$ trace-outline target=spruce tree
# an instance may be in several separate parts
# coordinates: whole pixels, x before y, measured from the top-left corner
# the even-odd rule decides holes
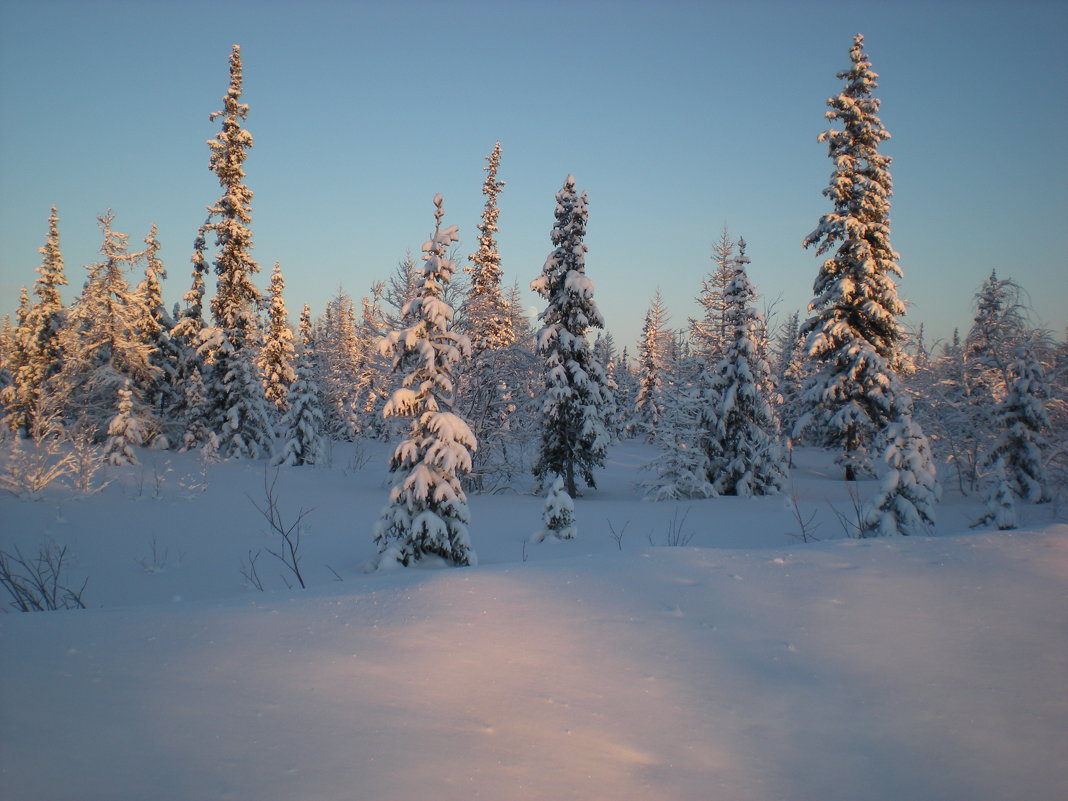
[[[695,375],[685,357],[672,359],[665,377],[666,388],[660,422],[654,442],[659,452],[655,458],[641,468],[652,477],[642,482],[646,500],[657,501],[715,497],[718,493],[709,479],[710,467],[705,450],[701,446],[702,396]]]
[[[236,349],[242,349],[257,327],[255,312],[261,294],[251,279],[261,269],[252,257],[251,207],[252,193],[245,184],[244,164],[253,145],[252,135],[240,125],[248,115],[249,106],[240,102],[243,78],[240,46],[233,45],[230,61],[230,85],[224,97],[224,109],[211,113],[210,121],[222,117],[221,131],[216,138],[208,141],[210,152],[209,166],[218,179],[224,195],[209,209],[210,217],[205,229],[215,234],[218,251],[213,264],[218,277],[217,292],[210,304],[216,325],[224,329]]]
[[[357,329],[364,360],[361,374],[357,376],[356,397],[359,430],[366,436],[376,438],[382,436],[384,429],[383,409],[389,394],[390,361],[379,350],[378,344],[386,331],[381,300],[383,287],[382,282],[372,284],[371,294],[361,298],[361,314]]]
[[[806,362],[804,355],[804,341],[800,334],[800,326],[799,313],[795,311],[790,315],[777,340],[777,362],[775,387],[781,430],[789,436],[803,411],[802,401]]]
[[[206,440],[209,422],[205,417],[206,390],[203,380],[203,373],[210,370],[198,351],[205,332],[204,312],[205,278],[209,269],[206,258],[205,226],[201,226],[194,241],[193,253],[190,259],[193,265],[191,288],[183,295],[183,309],[175,311],[175,323],[170,332],[170,339],[177,353],[176,371],[174,385],[177,391],[176,403],[171,414],[173,423],[181,429],[181,450],[190,450]]]
[[[368,338],[361,337],[352,297],[340,286],[334,297],[328,302],[319,326],[320,333],[316,340],[316,358],[320,371],[320,384],[323,395],[326,430],[330,438],[352,442],[361,432],[360,395],[361,383],[365,378],[370,349]]]
[[[501,259],[496,240],[498,216],[497,197],[506,182],[496,180],[500,163],[501,145],[498,141],[487,160],[486,175],[482,191],[487,198],[478,230],[479,250],[470,256],[471,266],[464,268],[471,276],[470,287],[465,304],[465,315],[474,355],[508,347],[515,341],[500,284],[502,274]]]
[[[619,408],[620,396],[620,389],[616,380],[617,364],[617,354],[614,338],[611,332],[606,331],[598,334],[594,342],[593,350],[596,359],[604,366],[605,374],[605,384],[608,390],[604,412],[605,425],[613,440],[617,439],[623,432],[623,416]]]
[[[275,457],[275,463],[292,466],[319,463],[323,461],[326,450],[323,434],[324,420],[316,379],[314,361],[314,342],[311,331],[310,310],[306,304],[301,315],[301,348],[297,363],[295,379],[288,388],[286,411],[281,423],[281,446]]]
[[[168,419],[181,403],[180,373],[183,356],[182,345],[171,336],[176,323],[164,307],[161,282],[167,275],[162,261],[159,257],[160,244],[157,237],[157,227],[154,222],[144,242],[146,247],[142,254],[145,264],[145,277],[138,285],[135,291],[137,319],[135,323],[138,336],[150,348],[151,362],[157,371],[151,383],[144,388],[144,401],[163,427],[181,428],[180,422]],[[165,434],[160,443],[158,439],[152,444],[169,445]]]
[[[913,421],[911,414],[907,412],[890,425],[887,431],[888,445],[884,454],[887,470],[879,491],[865,506],[862,512],[862,536],[882,536],[922,534],[935,522],[935,508],[942,492],[936,480],[936,470],[929,442],[919,425]]]
[[[276,262],[272,273],[269,292],[268,322],[261,349],[257,359],[257,364],[261,372],[266,400],[282,414],[287,410],[287,398],[290,386],[297,377],[294,369],[295,351],[293,344],[293,334],[289,324],[284,298],[285,283],[279,263]]]
[[[414,322],[408,327],[390,332],[382,342],[382,351],[393,358],[394,369],[406,371],[400,388],[395,391],[384,409],[385,416],[410,418],[410,429],[393,453],[389,466],[394,478],[389,505],[384,508],[373,532],[379,551],[378,566],[417,564],[428,556],[436,556],[454,565],[474,565],[478,560],[471,547],[468,529],[469,513],[465,495],[460,484],[460,476],[471,469],[471,453],[478,445],[467,424],[453,412],[455,369],[471,353],[469,338],[452,330],[454,311],[444,299],[445,289],[453,276],[456,264],[445,255],[449,245],[459,240],[457,226],[441,227],[443,212],[441,195],[435,198],[435,232],[425,244],[422,281],[415,298],[403,308],[402,315]]]
[[[1029,503],[1040,503],[1052,500],[1045,464],[1045,455],[1049,444],[1044,434],[1051,427],[1044,403],[1051,391],[1033,346],[1022,345],[1017,347],[1015,360],[1008,366],[1010,389],[996,409],[995,418],[1000,437],[986,457],[988,466],[1000,461],[1005,480],[1015,496]]]
[[[604,321],[593,299],[594,285],[585,274],[585,255],[588,247],[583,243],[588,215],[586,193],[577,194],[574,177],[569,175],[556,196],[555,222],[550,238],[555,247],[546,260],[541,275],[532,282],[531,288],[549,302],[539,317],[543,324],[537,336],[538,353],[544,358],[544,387],[541,397],[542,440],[534,473],[542,484],[550,474],[563,477],[565,489],[573,497],[577,496],[576,474],[590,487],[596,487],[592,469],[603,465],[606,451],[611,439],[604,422],[607,391],[604,369],[592,352],[587,339],[589,328],[604,328]]]
[[[39,249],[43,259],[37,270],[39,276],[34,285],[35,301],[24,306],[16,336],[18,340],[21,357],[12,377],[14,404],[8,404],[8,412],[18,427],[31,432],[48,381],[59,373],[62,366],[62,350],[61,337],[65,314],[58,287],[67,285],[59,242],[57,209],[53,205],[49,219],[49,229],[45,244]]]
[[[765,326],[762,314],[754,308],[755,290],[747,275],[744,241],[739,241],[740,254],[733,264],[733,274],[724,294],[729,337],[726,353],[717,368],[718,407],[716,411],[716,458],[710,461],[708,478],[719,494],[748,496],[780,493],[785,483],[786,468],[778,438],[778,420],[767,390],[770,383],[770,369],[761,351],[760,340]]]
[[[19,379],[28,362],[26,342],[27,338],[27,330],[26,322],[30,307],[29,295],[26,287],[22,286],[20,290],[19,303],[15,311],[16,321],[10,332],[10,337],[6,345],[4,371],[7,375],[9,383],[0,391],[5,413],[5,428],[31,437],[33,428],[32,399],[29,394],[32,385],[21,383]]]
[[[139,419],[134,409],[133,395],[128,378],[118,390],[118,402],[115,416],[111,419],[107,428],[108,439],[105,446],[104,457],[111,465],[137,464],[137,459],[131,447],[143,444],[145,435],[143,421]]]
[[[254,353],[258,343],[259,331],[256,313],[261,294],[251,279],[260,269],[252,256],[251,207],[252,193],[244,183],[246,154],[253,144],[252,135],[240,125],[248,113],[248,105],[240,102],[243,78],[240,47],[234,44],[230,60],[230,82],[222,110],[211,113],[210,120],[222,118],[220,134],[208,142],[210,153],[209,166],[218,178],[224,194],[209,209],[209,219],[203,230],[214,233],[217,253],[213,262],[218,286],[211,305],[215,326],[202,332],[199,351],[207,369],[205,380],[210,427],[218,439],[220,457],[255,457],[271,452],[272,438],[270,418]]]
[[[530,542],[536,544],[541,542],[550,537],[560,540],[574,539],[577,534],[577,529],[573,499],[566,491],[563,485],[563,479],[558,475],[548,491],[542,513],[544,528],[531,536]]]
[[[646,313],[638,349],[638,392],[635,402],[635,415],[638,426],[645,432],[647,442],[655,440],[664,403],[664,374],[667,368],[668,357],[667,352],[671,334],[666,328],[668,315],[661,293],[658,289]]]
[[[870,454],[880,432],[895,416],[895,373],[906,364],[900,346],[904,335],[898,319],[906,311],[896,292],[895,279],[902,275],[890,239],[889,216],[892,183],[889,170],[890,158],[879,153],[879,145],[889,137],[878,116],[879,100],[873,96],[877,76],[863,51],[863,37],[857,34],[850,51],[851,69],[838,73],[846,88],[828,101],[827,119],[842,123],[842,130],[828,129],[818,139],[827,143],[834,170],[824,194],[832,202],[833,211],[821,217],[818,227],[803,240],[804,247],[816,246],[817,255],[831,252],[816,277],[810,317],[801,328],[816,369],[806,383],[806,402],[810,411],[800,424],[811,424],[821,445],[839,450],[838,463],[844,467],[846,480],[854,480],[858,473],[872,473]]]
[[[1016,529],[1018,525],[1018,518],[1016,506],[1017,496],[1013,488],[1002,458],[996,457],[993,461],[985,499],[985,509],[983,515],[973,523],[971,527],[977,527],[991,523],[995,525],[998,530],[1009,530]]]
[[[499,212],[496,200],[505,183],[496,179],[500,163],[501,147],[498,141],[487,160],[486,175],[482,190],[486,200],[478,230],[478,251],[470,256],[470,265],[464,269],[470,276],[470,287],[462,307],[464,329],[472,341],[473,357],[462,375],[458,390],[458,398],[464,416],[470,424],[479,444],[467,482],[472,489],[484,492],[495,480],[512,475],[508,446],[515,435],[511,418],[516,409],[516,394],[520,381],[520,365],[524,360],[516,348],[515,316],[501,290],[501,259],[496,240]]]

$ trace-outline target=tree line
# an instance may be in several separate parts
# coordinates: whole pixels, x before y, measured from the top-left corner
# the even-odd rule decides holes
[[[387,439],[398,443],[389,463],[395,482],[374,534],[382,563],[411,564],[431,555],[459,565],[474,563],[465,491],[497,491],[533,474],[539,491],[548,491],[547,531],[566,538],[575,532],[569,504],[583,485],[593,488],[611,442],[640,435],[659,448],[642,487],[650,499],[776,494],[785,490],[794,446],[830,448],[847,481],[879,474],[883,483],[859,516],[858,535],[920,534],[930,524],[947,474],[962,492],[982,492],[987,502],[982,523],[1014,527],[1016,504],[1049,501],[1065,476],[1065,346],[1030,324],[1021,288],[993,273],[977,292],[973,327],[934,353],[900,323],[906,309],[895,288],[902,273],[890,241],[890,160],[878,148],[889,136],[878,116],[877,77],[857,35],[839,94],[828,101],[830,128],[820,135],[834,167],[825,195],[832,206],[802,243],[826,258],[819,267],[807,316],[795,312],[773,331],[757,304],[745,243],[725,231],[712,248],[713,267],[696,296],[702,315],[673,330],[659,291],[650,304],[634,359],[608,335],[585,267],[588,199],[569,174],[556,196],[550,254],[530,287],[546,301],[536,329],[521,311],[518,286],[505,289],[498,245],[500,142],[487,158],[477,249],[458,270],[458,228],[446,225],[443,197],[434,197],[434,228],[418,262],[409,256],[357,303],[341,288],[316,318],[307,304],[291,328],[281,266],[275,263],[266,294],[253,281],[252,193],[245,184],[244,163],[253,140],[243,121],[241,50],[234,45],[217,136],[209,141],[209,164],[222,189],[194,239],[191,285],[179,305],[165,309],[157,227],[133,251],[110,210],[99,217],[103,245],[78,297],[65,307],[58,290],[67,283],[54,206],[32,296],[24,288],[14,320],[5,319],[0,346],[0,402],[12,441],[90,443],[113,465],[136,461],[135,446],[201,451],[210,459],[267,458],[291,466],[323,463],[331,440]],[[215,294],[208,300],[209,272],[215,275]]]

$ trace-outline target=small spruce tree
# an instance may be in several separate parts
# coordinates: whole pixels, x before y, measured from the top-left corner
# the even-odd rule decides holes
[[[577,532],[573,498],[565,491],[563,477],[557,476],[548,491],[542,514],[544,528],[531,536],[530,542],[536,544],[541,542],[550,537],[562,540],[576,538]]]
[[[128,379],[118,391],[117,413],[111,420],[107,429],[108,438],[105,447],[104,457],[111,465],[137,464],[137,459],[131,447],[143,444],[144,434],[143,422],[136,414],[134,408],[133,393]]]
[[[878,493],[864,508],[862,534],[880,536],[920,534],[935,523],[935,509],[941,493],[936,477],[936,470],[929,442],[919,426],[913,420],[911,414],[906,412],[900,419],[889,426],[887,433],[888,444],[884,456],[887,466],[887,472]]]
[[[988,466],[999,460],[1005,480],[1016,497],[1030,503],[1040,503],[1052,500],[1045,464],[1045,453],[1050,445],[1043,434],[1051,427],[1044,403],[1050,392],[1043,369],[1032,346],[1023,344],[1016,349],[1016,358],[1008,367],[1009,390],[997,408],[995,419],[1000,435],[987,457]]]

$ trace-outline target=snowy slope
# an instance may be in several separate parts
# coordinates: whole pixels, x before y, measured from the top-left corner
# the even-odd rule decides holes
[[[247,499],[263,481],[261,464],[213,465],[207,490],[189,493],[171,475],[159,500],[136,493],[137,467],[98,496],[75,502],[53,495],[39,502],[0,499],[4,543],[29,544],[46,533],[78,556],[71,573],[90,577],[87,611],[0,615],[0,797],[7,799],[357,799],[402,801],[468,799],[723,799],[895,799],[1054,800],[1068,795],[1068,526],[1052,521],[1049,507],[1032,512],[1031,530],[862,541],[846,539],[803,544],[785,533],[798,528],[782,499],[720,499],[682,504],[688,547],[664,547],[676,506],[635,501],[633,466],[652,455],[640,446],[617,447],[600,489],[577,501],[577,541],[522,545],[539,524],[540,499],[518,494],[472,498],[472,538],[482,560],[479,568],[363,574],[359,566],[373,555],[368,530],[385,498],[381,461],[356,469],[313,470],[283,471],[278,482],[284,517],[314,506],[304,544],[309,590],[286,590],[277,569],[265,572],[266,594],[241,586],[240,557],[271,542]],[[821,476],[821,455],[808,454],[793,477],[802,508],[824,513],[817,535],[842,537],[830,504],[847,509],[840,483]],[[967,516],[967,503],[947,501],[948,524]],[[169,455],[175,474],[196,469],[195,461]],[[607,525],[626,531],[618,548]]]

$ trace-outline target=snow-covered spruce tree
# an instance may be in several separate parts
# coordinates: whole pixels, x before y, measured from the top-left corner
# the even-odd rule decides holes
[[[594,285],[585,274],[585,255],[588,247],[583,243],[588,215],[586,193],[577,194],[573,176],[569,175],[556,196],[555,224],[551,233],[551,242],[556,246],[547,258],[541,275],[531,283],[531,288],[549,302],[539,317],[543,324],[537,336],[538,353],[544,358],[544,387],[541,397],[542,437],[534,474],[542,485],[550,474],[563,477],[565,488],[572,497],[577,496],[576,473],[589,487],[596,487],[592,469],[603,465],[606,451],[611,439],[604,422],[607,391],[603,366],[595,359],[586,337],[589,328],[604,328],[604,321],[593,299]]]
[[[15,325],[6,328],[3,358],[3,384],[0,395],[4,410],[4,430],[28,434],[27,428],[29,417],[18,380],[19,373],[25,366],[27,361],[25,337],[26,328],[25,323],[30,305],[27,287],[20,287],[19,302],[15,312]]]
[[[999,460],[1004,477],[1015,496],[1029,503],[1040,503],[1052,500],[1045,464],[1045,453],[1050,445],[1043,434],[1050,428],[1044,400],[1050,396],[1049,384],[1033,347],[1029,345],[1019,345],[1016,351],[1016,357],[1008,367],[1010,386],[1007,394],[998,406],[995,417],[999,438],[985,458],[988,466]]]
[[[335,296],[329,300],[317,327],[319,333],[316,339],[316,359],[320,374],[320,386],[323,396],[327,435],[335,440],[353,441],[360,431],[358,385],[366,361],[367,339],[361,338],[357,324],[354,304],[348,293],[340,285]]]
[[[462,306],[464,330],[472,342],[473,357],[460,377],[457,394],[459,407],[471,426],[479,444],[467,482],[475,490],[484,490],[493,483],[494,477],[510,473],[507,439],[512,435],[510,417],[515,410],[516,372],[518,355],[512,349],[516,339],[512,316],[500,287],[502,272],[496,237],[499,213],[497,198],[505,183],[497,179],[501,150],[499,141],[487,159],[486,176],[482,190],[486,200],[478,230],[478,251],[469,257],[470,263],[464,270],[470,275],[470,287]]]
[[[258,327],[255,312],[261,294],[251,279],[261,269],[252,257],[251,207],[252,193],[244,183],[247,152],[253,145],[252,135],[240,125],[248,113],[248,105],[239,102],[243,81],[240,47],[234,44],[230,60],[230,85],[224,98],[224,109],[210,114],[210,120],[222,118],[221,131],[216,138],[208,141],[210,152],[209,166],[218,178],[223,194],[213,206],[209,207],[210,217],[205,229],[215,234],[218,251],[213,265],[218,278],[216,295],[210,303],[216,325],[226,331],[233,347],[238,350],[243,349]]]
[[[193,267],[191,288],[183,295],[183,309],[175,308],[175,323],[170,332],[170,339],[178,354],[174,384],[177,390],[177,402],[171,413],[171,423],[182,429],[181,439],[183,451],[194,448],[202,441],[201,433],[207,434],[207,422],[204,418],[205,388],[203,382],[203,372],[207,369],[198,351],[205,327],[203,309],[205,290],[205,277],[209,269],[206,258],[205,226],[201,226],[194,241],[194,248],[191,260]],[[197,385],[195,393],[190,393],[189,384],[195,373]]]
[[[259,334],[256,310],[261,296],[251,277],[260,269],[252,256],[251,207],[252,193],[245,184],[244,164],[253,141],[250,133],[240,125],[248,113],[248,105],[241,103],[242,73],[240,47],[234,44],[230,60],[230,84],[224,99],[224,109],[211,113],[210,120],[222,118],[221,131],[215,139],[209,140],[210,155],[209,166],[218,178],[224,194],[210,209],[205,231],[214,233],[217,252],[214,262],[218,290],[210,303],[215,325],[202,332],[199,350],[206,367],[205,380],[210,427],[217,436],[221,458],[256,458],[271,451],[272,439],[270,417],[258,369],[254,360]]]
[[[617,415],[615,425],[615,430],[620,438],[631,438],[637,435],[637,423],[634,416],[634,410],[638,389],[637,377],[633,367],[633,361],[630,357],[628,349],[625,345],[619,358],[614,375],[616,388],[615,408]]]
[[[211,354],[214,360],[206,367],[209,378],[205,383],[204,417],[217,445],[218,458],[255,459],[271,455],[273,448],[273,428],[269,406],[263,395],[263,386],[251,347],[236,348],[225,330],[216,326],[205,330],[201,346],[201,354]]]
[[[940,498],[941,488],[937,481],[935,464],[928,440],[909,412],[905,412],[899,419],[889,425],[886,435],[888,444],[884,455],[887,471],[878,494],[867,503],[862,512],[863,526],[860,532],[861,536],[886,536],[920,534],[935,522],[935,508]]]
[[[571,496],[566,492],[562,477],[557,476],[548,491],[542,514],[544,528],[531,536],[529,541],[535,544],[539,543],[550,537],[562,540],[567,539],[574,539],[577,535],[577,526],[575,520],[574,502]]]
[[[357,331],[362,362],[355,379],[355,402],[357,429],[364,437],[380,438],[385,430],[382,412],[389,393],[390,360],[384,357],[378,348],[378,344],[387,329],[384,324],[381,300],[384,285],[380,282],[373,283],[370,294],[361,298],[361,313]]]
[[[879,145],[889,137],[878,116],[879,100],[872,96],[877,77],[863,51],[863,36],[856,35],[850,52],[851,68],[837,75],[846,82],[843,92],[828,100],[828,120],[842,122],[842,130],[828,129],[818,139],[827,143],[834,169],[824,195],[831,200],[834,210],[820,218],[819,226],[804,239],[803,247],[817,246],[817,256],[832,251],[832,256],[824,261],[814,283],[814,298],[808,308],[812,314],[802,327],[815,370],[806,381],[805,398],[808,411],[798,423],[801,428],[813,426],[815,439],[823,446],[839,450],[837,461],[844,469],[846,480],[853,480],[861,473],[872,474],[870,453],[884,427],[895,417],[895,374],[907,363],[900,346],[904,335],[898,319],[906,311],[896,292],[895,278],[902,275],[890,239],[889,216],[892,183],[889,171],[890,158],[879,153]]]
[[[184,451],[193,450],[210,441],[217,443],[217,437],[211,430],[209,425],[206,390],[199,368],[194,363],[182,383],[181,410],[181,420],[183,428],[180,450]]]
[[[982,431],[989,431],[996,406],[1008,393],[1011,382],[1009,367],[1016,357],[1017,348],[1027,342],[1031,329],[1021,297],[1023,289],[1011,279],[999,279],[993,270],[975,296],[976,314],[963,346],[963,380],[972,408],[972,424]]]
[[[144,421],[139,418],[134,409],[133,394],[128,378],[118,392],[117,412],[108,425],[107,432],[108,436],[105,447],[104,456],[111,465],[137,464],[137,459],[131,447],[143,445],[144,437]]]
[[[971,525],[976,527],[992,524],[1000,530],[1009,530],[1016,529],[1018,525],[1018,517],[1016,507],[1017,496],[1008,477],[1004,462],[1001,458],[994,458],[986,492],[984,514]]]
[[[1023,291],[1014,281],[999,279],[993,271],[974,295],[975,315],[972,325],[962,343],[957,330],[927,375],[923,370],[909,379],[917,391],[917,414],[936,436],[941,458],[955,467],[962,493],[978,489],[986,455],[995,445],[1001,427],[997,417],[999,406],[1008,394],[1012,380],[1008,373],[1017,347],[1026,343],[1031,335],[1026,310],[1021,298]]]
[[[284,299],[285,282],[278,262],[275,262],[270,283],[267,329],[263,338],[263,344],[256,361],[261,372],[266,400],[282,414],[287,410],[287,398],[290,387],[296,379],[294,364],[296,357],[293,341],[293,333],[290,327]]]
[[[667,330],[668,315],[661,293],[658,288],[644,318],[641,339],[638,346],[638,392],[635,402],[635,416],[638,426],[645,433],[647,442],[652,442],[656,437],[664,400],[664,374],[667,368],[668,350],[671,340],[671,332]]]
[[[614,338],[611,332],[606,331],[597,335],[593,347],[595,358],[604,366],[605,374],[605,384],[608,390],[608,395],[604,409],[604,419],[606,428],[614,441],[621,436],[623,429],[623,415],[619,407],[620,396],[618,384],[616,380],[617,356]],[[629,419],[629,414],[625,416]]]
[[[469,513],[459,476],[471,469],[471,453],[478,445],[467,424],[452,411],[454,399],[454,371],[460,361],[471,356],[468,337],[451,330],[454,311],[442,298],[455,270],[455,263],[445,255],[449,245],[459,240],[457,226],[441,227],[443,212],[441,195],[435,197],[435,231],[424,247],[423,279],[416,296],[401,312],[414,321],[407,329],[391,331],[381,343],[383,353],[392,357],[395,367],[409,370],[383,410],[385,415],[411,418],[410,431],[394,451],[389,466],[395,478],[389,501],[374,529],[374,540],[379,549],[378,566],[415,564],[432,555],[454,565],[474,565],[478,559],[471,547],[468,529]]]
[[[506,348],[514,343],[515,336],[500,287],[502,273],[501,259],[496,240],[498,215],[497,198],[506,182],[497,180],[502,145],[498,141],[487,160],[486,175],[482,191],[486,199],[481,221],[478,227],[478,251],[469,257],[471,264],[464,270],[470,274],[470,286],[465,303],[465,315],[474,354]]]
[[[274,459],[275,463],[291,466],[321,463],[325,455],[324,418],[316,382],[314,358],[314,342],[312,338],[309,307],[305,305],[301,318],[302,345],[297,363],[295,380],[289,385],[286,403],[286,411],[281,422],[281,446]]]
[[[49,219],[49,229],[45,244],[39,249],[43,259],[37,270],[39,276],[34,285],[35,301],[24,306],[20,317],[18,329],[14,332],[20,356],[12,373],[11,402],[6,404],[10,422],[27,432],[32,431],[42,395],[46,392],[47,382],[59,373],[62,363],[61,331],[64,324],[64,309],[58,288],[67,284],[59,241],[57,209],[53,205]]]
[[[144,388],[144,400],[162,429],[153,440],[152,446],[169,447],[170,437],[182,429],[181,421],[169,419],[180,404],[181,395],[180,378],[181,363],[185,357],[181,343],[173,339],[172,332],[176,323],[164,306],[161,281],[168,275],[159,256],[160,244],[158,240],[157,227],[154,222],[144,242],[146,247],[142,254],[145,264],[145,277],[138,285],[135,291],[137,319],[135,325],[139,337],[150,349],[150,362],[158,370],[153,381]]]
[[[667,375],[661,421],[655,440],[659,454],[641,469],[653,475],[642,483],[645,499],[656,501],[714,497],[717,493],[708,477],[709,467],[707,454],[701,445],[702,396],[694,374],[686,358],[676,358],[671,361]]]
[[[786,478],[786,466],[779,440],[779,423],[767,389],[770,383],[770,369],[761,352],[760,339],[765,328],[763,315],[754,308],[755,291],[746,273],[745,243],[739,240],[740,257],[733,262],[733,275],[724,293],[729,339],[725,355],[717,368],[718,407],[716,413],[717,458],[709,463],[708,479],[719,494],[743,496],[777,494],[782,491]]]
[[[788,435],[793,431],[797,421],[803,412],[802,400],[806,366],[804,341],[800,334],[799,312],[794,312],[787,320],[777,340],[777,362],[775,383],[776,399],[781,430]]]

